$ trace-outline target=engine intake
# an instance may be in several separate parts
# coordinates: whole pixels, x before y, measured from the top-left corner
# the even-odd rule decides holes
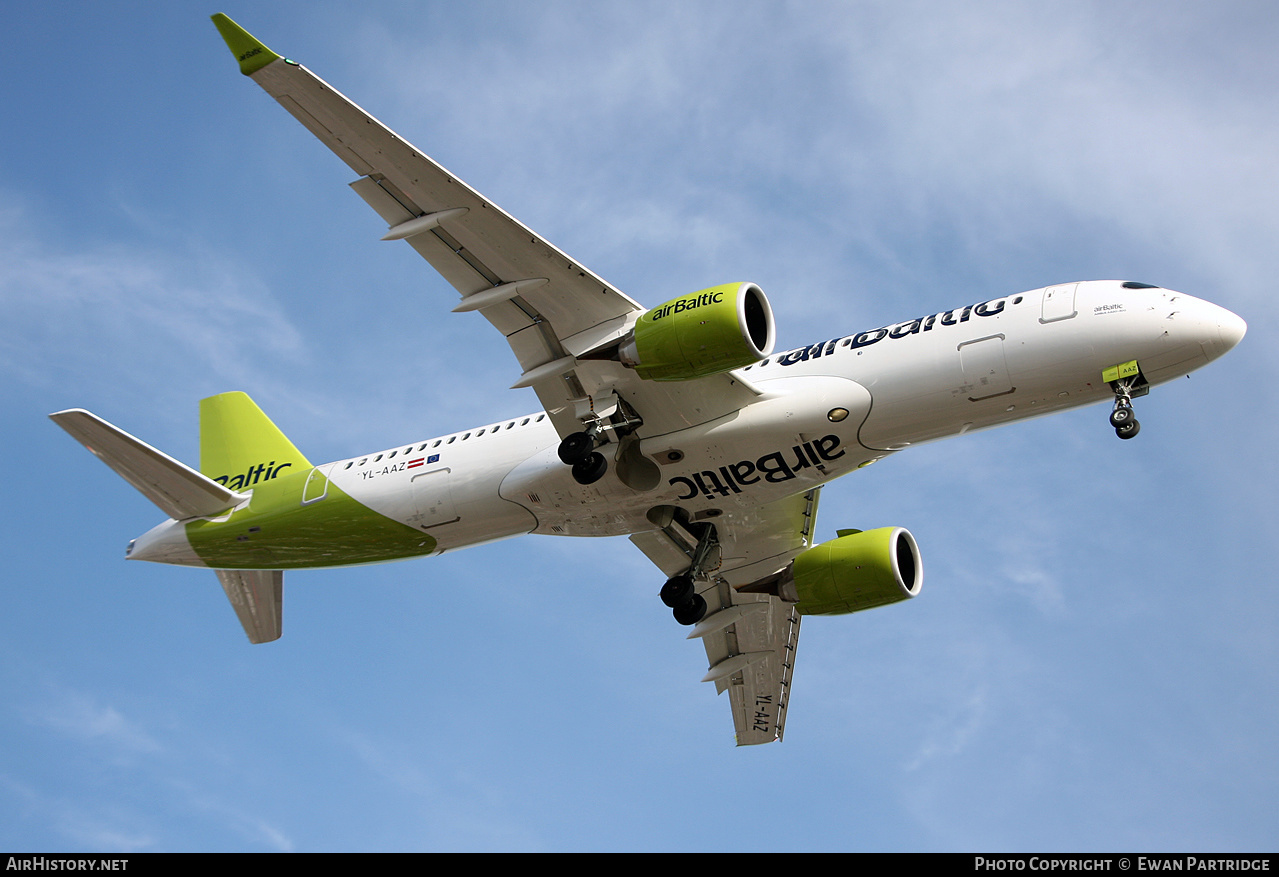
[[[920,552],[912,534],[902,527],[887,527],[870,531],[840,530],[839,537],[810,549],[796,557],[792,568],[794,593],[801,615],[838,615],[886,605],[916,596],[922,586],[923,574]]]
[[[717,374],[754,363],[771,353],[775,340],[775,325],[771,307],[761,289],[753,283],[731,283],[713,287],[672,300],[643,314],[631,331],[618,345],[618,360],[634,370],[642,379],[660,381],[683,381]]]

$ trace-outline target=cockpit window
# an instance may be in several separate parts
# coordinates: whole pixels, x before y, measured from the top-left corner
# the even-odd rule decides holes
[[[1157,289],[1161,287],[1155,285],[1132,281],[1127,281],[1122,284],[1122,287],[1128,289]]]

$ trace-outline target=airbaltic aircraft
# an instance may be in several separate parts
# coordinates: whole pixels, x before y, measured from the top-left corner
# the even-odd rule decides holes
[[[760,287],[742,281],[719,285],[646,309],[523,226],[297,63],[274,53],[221,13],[213,21],[247,74],[359,175],[350,186],[387,222],[386,240],[405,240],[462,294],[456,312],[478,311],[506,337],[522,372],[512,386],[533,388],[546,411],[320,465],[311,463],[242,392],[213,396],[200,405],[200,469],[192,469],[84,410],[67,410],[50,417],[171,516],[128,546],[128,558],[214,569],[252,643],[268,642],[281,635],[283,570],[379,562],[435,554],[526,532],[579,537],[625,535],[668,577],[659,597],[705,646],[710,665],[704,680],[729,693],[739,746],[782,739],[801,617],[850,613],[914,597],[923,583],[920,550],[906,529],[842,530],[834,541],[812,545],[819,491],[827,482],[918,443],[1111,399],[1110,424],[1123,440],[1138,434],[1131,400],[1228,352],[1246,333],[1244,320],[1215,304],[1146,283],[1107,281],[1061,283],[839,336],[776,355],[773,313]]]

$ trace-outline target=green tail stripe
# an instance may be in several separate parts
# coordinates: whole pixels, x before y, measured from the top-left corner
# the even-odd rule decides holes
[[[233,490],[242,491],[284,474],[291,474],[312,467],[308,460],[244,392],[229,392],[200,400],[200,472]]]
[[[272,51],[224,14],[219,13],[210,17],[240,65],[241,72],[245,75],[251,75],[281,57]]]

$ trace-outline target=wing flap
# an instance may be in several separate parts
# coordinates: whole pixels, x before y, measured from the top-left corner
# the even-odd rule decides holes
[[[794,605],[770,595],[767,611],[750,614],[733,626],[737,648],[744,654],[763,655],[762,659],[751,662],[729,680],[728,688],[738,745],[755,745],[783,740],[792,676],[800,626],[800,616]]]
[[[172,518],[177,520],[218,515],[247,499],[246,495],[233,491],[91,413],[82,409],[71,409],[48,415],[52,420]]]

